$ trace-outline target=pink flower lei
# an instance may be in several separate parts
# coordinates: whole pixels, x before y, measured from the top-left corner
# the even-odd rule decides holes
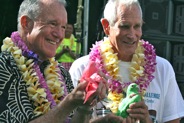
[[[142,40],[139,41],[142,42],[142,46],[144,49],[144,53],[145,57],[144,59],[145,63],[143,67],[144,69],[144,76],[139,77],[135,82],[135,83],[139,85],[140,88],[140,92],[144,92],[149,85],[152,80],[153,80],[154,76],[151,74],[153,74],[155,70],[156,60],[156,56],[155,51],[153,46],[146,41]],[[90,60],[95,61],[98,68],[111,79],[108,80],[109,85],[109,89],[113,92],[122,93],[124,88],[125,88],[133,82],[123,82],[123,84],[120,80],[114,79],[110,76],[108,71],[106,70],[105,65],[103,61],[102,54],[100,48],[101,47],[103,47],[103,42],[105,41],[98,41],[100,42],[96,42],[96,43],[91,49],[91,51],[89,55],[90,56]]]
[[[24,42],[21,38],[18,32],[13,32],[11,36],[11,38],[15,45],[19,47],[22,51],[22,55],[28,58],[33,59],[34,59],[34,63],[33,68],[37,74],[37,75],[39,79],[40,86],[42,89],[43,87],[47,95],[46,97],[51,104],[50,107],[52,108],[57,105],[55,101],[52,96],[52,93],[50,91],[46,81],[45,80],[42,73],[41,72],[39,67],[38,62],[42,62],[43,61],[39,60],[38,55],[33,52],[34,51],[29,50],[27,46],[26,46]],[[64,86],[64,93],[60,99],[61,100],[66,96],[67,92],[66,88],[64,84],[61,85]],[[64,80],[62,76],[61,75],[60,71],[57,71],[60,76],[59,75],[59,80],[63,82]],[[57,66],[56,66],[57,68],[59,67]]]

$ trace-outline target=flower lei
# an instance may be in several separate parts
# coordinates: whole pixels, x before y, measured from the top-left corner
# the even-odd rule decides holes
[[[39,62],[38,55],[28,49],[24,42],[21,38],[18,32],[13,32],[11,36],[11,38],[6,38],[3,40],[3,44],[1,48],[2,51],[6,51],[11,52],[22,75],[23,76],[23,80],[26,82],[28,95],[30,100],[32,101],[35,107],[34,112],[35,115],[37,116],[41,114],[44,114],[59,103],[66,95],[67,93],[65,85],[58,66],[58,62],[53,58],[49,58],[50,64],[45,68],[44,72],[44,76],[41,72],[38,63]],[[45,79],[44,77],[45,74]]]
[[[123,93],[126,89],[128,85],[129,85],[133,82],[139,85],[140,91],[140,93],[144,94],[151,81],[152,81],[154,77],[152,74],[153,74],[155,70],[156,60],[156,56],[154,48],[151,44],[142,40],[139,41],[137,49],[136,48],[135,53],[133,56],[129,70],[130,70],[130,78],[132,82],[123,82],[121,79],[119,71],[119,67],[118,65],[119,61],[116,52],[115,54],[108,38],[104,38],[104,41],[96,42],[96,43],[91,49],[91,51],[89,55],[90,56],[90,60],[95,61],[97,66],[102,72],[108,76],[109,80],[108,79],[109,87],[109,92],[108,97],[111,101],[110,105],[108,106],[111,110],[112,112],[116,113],[118,109],[118,106],[120,102],[124,97]]]

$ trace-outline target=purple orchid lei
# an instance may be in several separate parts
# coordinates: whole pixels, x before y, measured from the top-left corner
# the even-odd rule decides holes
[[[21,38],[18,32],[13,32],[11,36],[11,38],[15,45],[19,47],[22,51],[22,55],[28,58],[33,59],[34,59],[34,63],[33,67],[39,78],[40,87],[45,89],[45,91],[47,95],[47,97],[46,97],[51,104],[50,106],[52,109],[55,105],[56,107],[56,103],[52,96],[52,95],[46,82],[43,76],[43,75],[40,70],[38,63],[38,61],[40,61],[42,60],[39,60],[38,55],[33,52],[34,51],[29,50],[27,46],[26,46],[24,42]],[[67,95],[66,94],[66,88],[64,85],[65,90],[64,88],[65,92],[64,90],[65,94],[63,96]],[[59,77],[59,80],[63,80],[64,79],[60,76]],[[59,73],[59,75],[62,75],[60,73]]]
[[[145,91],[147,87],[148,87],[150,83],[154,78],[154,76],[152,75],[155,71],[156,60],[156,56],[154,47],[146,41],[142,40],[139,41],[143,42],[142,46],[144,47],[145,60],[144,71],[144,76],[139,77],[135,82],[135,83],[139,85],[140,89],[141,92]],[[109,85],[109,89],[113,92],[122,93],[124,88],[125,88],[133,82],[123,82],[123,83],[118,80],[114,79],[109,75],[107,70],[105,69],[105,65],[104,65],[100,50],[100,47],[103,47],[102,44],[103,41],[98,41],[100,42],[96,42],[96,43],[91,49],[91,51],[89,55],[90,59],[91,60],[96,62],[98,68],[106,75],[110,78],[108,81]]]

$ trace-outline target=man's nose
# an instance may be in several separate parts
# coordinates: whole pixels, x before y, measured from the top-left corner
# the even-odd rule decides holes
[[[53,33],[55,37],[62,39],[65,37],[65,29],[61,27],[57,26],[56,28],[55,26],[54,32],[55,33]]]
[[[133,39],[135,38],[136,32],[133,28],[130,28],[130,29],[127,35],[128,38]]]

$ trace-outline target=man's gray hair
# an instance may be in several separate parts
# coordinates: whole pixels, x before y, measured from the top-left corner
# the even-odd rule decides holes
[[[41,14],[42,10],[41,4],[43,0],[24,0],[21,4],[19,9],[17,21],[18,23],[18,27],[17,27],[20,32],[20,26],[21,28],[20,22],[21,16],[25,15],[29,17],[29,18],[34,20],[38,18],[37,17]],[[61,4],[65,6],[66,6],[66,1],[64,0],[54,0],[52,1],[57,1]]]
[[[104,11],[104,18],[107,19],[110,25],[113,26],[117,18],[117,12],[120,4],[121,6],[122,4],[128,7],[131,7],[133,5],[137,5],[140,9],[141,15],[142,17],[142,10],[140,6],[140,4],[138,0],[109,0],[106,5]]]

